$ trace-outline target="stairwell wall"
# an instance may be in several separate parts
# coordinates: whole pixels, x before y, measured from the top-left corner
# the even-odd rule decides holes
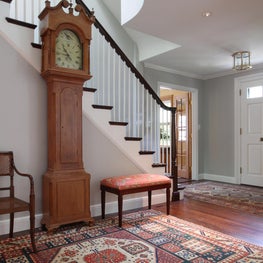
[[[0,151],[13,150],[17,167],[23,172],[30,173],[34,178],[35,183],[36,205],[36,226],[39,226],[42,215],[42,176],[47,170],[47,95],[46,84],[40,75],[40,72],[25,59],[21,53],[2,36],[0,31],[0,75],[1,79],[0,88],[0,121],[1,125],[0,140]],[[92,216],[100,215],[100,195],[99,182],[102,178],[115,175],[137,173],[141,171],[130,161],[85,118],[83,119],[84,165],[87,172],[91,173],[91,196]],[[91,1],[87,4],[90,8],[94,7],[97,17],[107,26],[109,31],[130,59],[136,64],[137,58],[137,50],[135,45],[121,27],[99,1]],[[29,229],[27,214],[16,214],[16,218],[15,231],[19,231]],[[8,233],[8,216],[0,216],[0,225],[1,223],[0,235]],[[20,186],[17,192],[18,196],[23,199],[27,198],[28,192],[24,183],[20,181],[16,183]],[[111,212],[117,211],[117,207],[116,202],[112,202]],[[130,206],[125,206],[124,209],[130,209],[134,208],[134,202],[130,202]],[[138,194],[138,204],[142,199]],[[109,201],[114,199],[110,196]]]
[[[42,176],[45,172],[47,167],[47,98],[46,85],[44,81],[37,70],[31,65],[0,35],[0,76],[1,80],[0,85],[0,151],[7,151],[12,150],[14,153],[14,157],[17,168],[22,172],[32,174],[35,182],[36,206],[36,213],[41,212],[42,184]],[[22,180],[17,183],[17,195],[22,198],[28,198],[28,192],[24,183],[27,180]]]

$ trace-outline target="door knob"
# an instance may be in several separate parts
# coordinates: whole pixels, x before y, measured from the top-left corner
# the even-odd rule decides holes
[[[260,141],[263,142],[263,137],[262,138],[261,136]]]

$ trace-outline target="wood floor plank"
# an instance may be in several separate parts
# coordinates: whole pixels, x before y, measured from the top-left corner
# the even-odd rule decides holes
[[[190,199],[185,197],[182,201],[171,202],[170,210],[170,214],[184,220],[198,224],[209,228],[232,236],[243,240],[250,243],[258,245],[263,247],[263,218],[259,216],[247,213],[229,208]],[[153,205],[152,208],[161,212],[166,213],[166,207],[165,203],[163,204]]]

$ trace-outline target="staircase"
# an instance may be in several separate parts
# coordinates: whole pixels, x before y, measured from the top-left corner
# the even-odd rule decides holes
[[[111,109],[102,108],[98,108],[94,107],[94,92],[90,91],[86,91],[83,95],[83,114],[89,119],[92,124],[96,127],[115,145],[144,173],[164,174],[164,166],[153,165],[153,161],[152,154],[140,153],[140,144],[141,138],[135,139],[130,139],[126,137],[126,129],[127,123],[118,123],[110,122],[111,118]]]
[[[93,33],[91,47],[91,72],[94,77],[90,80],[85,82],[83,89],[83,115],[109,139],[112,143],[144,173],[165,174],[165,166],[160,159],[160,114],[164,115],[168,120],[166,125],[171,131],[171,172],[170,176],[173,180],[173,192],[172,199],[176,201],[179,197],[177,183],[177,178],[175,156],[176,151],[175,136],[175,108],[170,108],[164,105],[160,99],[143,77],[126,56],[99,22],[96,20],[93,29]],[[21,15],[13,10],[21,10],[15,4],[24,2],[24,4],[29,1],[0,0],[0,33],[39,73],[41,69],[41,47],[39,40],[38,28],[36,15],[29,19],[27,14]],[[32,0],[38,13],[44,8],[43,1],[39,1]],[[90,11],[81,0],[76,0],[77,3],[83,6],[89,15]],[[10,2],[12,18],[8,17],[10,10]],[[60,1],[51,1],[53,6]],[[29,8],[33,15],[34,6]],[[21,20],[17,19],[21,16]]]

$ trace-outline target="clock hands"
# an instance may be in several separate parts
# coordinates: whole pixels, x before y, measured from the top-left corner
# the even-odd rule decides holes
[[[72,40],[72,38],[69,34],[65,32],[66,33],[64,33],[67,39],[68,40]]]
[[[62,45],[63,49],[66,54],[67,58],[71,60],[72,60],[72,59],[69,53],[65,47],[63,43]]]

